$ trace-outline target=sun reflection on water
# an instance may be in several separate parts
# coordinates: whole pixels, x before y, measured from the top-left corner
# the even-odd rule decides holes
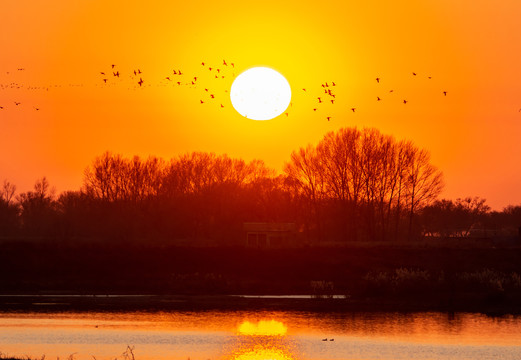
[[[280,321],[272,320],[263,320],[256,322],[244,321],[237,328],[239,337],[237,338],[237,342],[226,359],[235,360],[292,360],[296,359],[294,352],[294,346],[287,336],[287,326]]]
[[[287,327],[281,322],[273,320],[265,321],[267,320],[261,320],[255,324],[249,321],[245,321],[239,325],[238,330],[239,334],[244,335],[270,336],[281,336],[286,335],[287,331]]]

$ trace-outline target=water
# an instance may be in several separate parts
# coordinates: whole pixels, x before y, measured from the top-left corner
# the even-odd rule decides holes
[[[276,360],[307,359],[521,359],[521,318],[510,316],[493,318],[478,314],[415,313],[411,314],[385,313],[320,314],[296,312],[234,312],[212,311],[208,312],[184,312],[66,313],[0,313],[0,351],[5,355],[40,358],[45,355],[46,359],[107,360],[139,360],[216,359],[221,360],[272,359]],[[132,352],[127,351],[130,344]]]

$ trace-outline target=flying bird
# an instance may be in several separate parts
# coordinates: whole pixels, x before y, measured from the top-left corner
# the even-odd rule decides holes
[[[178,70],[178,75],[182,75],[182,74],[181,70]]]
[[[105,73],[104,72],[100,72],[101,75],[105,75]]]
[[[20,105],[22,103],[20,102],[14,102],[16,106]]]
[[[210,96],[212,99],[215,98],[214,94],[210,94]]]
[[[200,64],[203,66],[206,64],[203,62]]]
[[[234,63],[231,63],[231,66],[234,67]]]
[[[351,108],[352,112],[354,113],[356,109],[357,108]]]
[[[105,78],[103,79],[104,83],[105,83],[109,80]]]
[[[176,75],[177,75],[177,74],[176,70],[173,70],[173,74]]]
[[[200,100],[200,104],[204,104],[204,101],[202,100]]]
[[[228,65],[224,59],[223,61],[223,65],[226,66]]]
[[[113,64],[111,65],[112,69],[117,65]]]
[[[321,97],[316,98],[318,99],[319,103],[322,103]]]
[[[318,109],[314,108],[313,111],[316,111]],[[521,110],[520,109],[520,111],[521,111]]]
[[[285,115],[288,116],[289,116],[289,113],[286,112]]]
[[[448,95],[447,94],[447,91],[443,91],[444,96]]]
[[[306,91],[306,89],[304,88],[301,90]]]
[[[119,71],[115,72],[113,72],[113,75],[117,77],[121,76],[120,75]]]
[[[221,106],[219,107],[224,108],[224,105],[222,104],[219,105]]]
[[[330,100],[333,105],[335,100],[333,99],[332,99]]]
[[[140,80],[138,82],[139,86],[142,86],[143,82],[142,78],[140,78]]]
[[[334,82],[332,82],[332,86],[336,86],[336,83]]]
[[[414,76],[418,75],[414,72],[412,72],[412,75]]]
[[[377,83],[381,82],[380,81],[380,79],[378,76],[376,79]]]
[[[331,118],[330,116],[329,116],[327,117],[326,117],[329,122]]]
[[[403,103],[406,104],[407,104],[408,101],[407,100],[403,100]]]
[[[381,98],[377,96],[377,101],[381,101]]]

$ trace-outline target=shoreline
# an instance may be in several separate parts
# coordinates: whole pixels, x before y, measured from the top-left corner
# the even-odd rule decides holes
[[[139,311],[151,312],[162,311],[209,311],[213,310],[230,311],[279,311],[348,313],[361,312],[401,312],[405,313],[420,312],[477,313],[493,316],[512,315],[521,315],[521,308],[518,301],[489,302],[483,301],[469,303],[462,299],[432,299],[428,302],[424,299],[335,298],[291,297],[285,297],[278,295],[249,295],[245,296],[229,295],[146,295],[124,294],[85,295],[75,294],[30,294],[14,295],[2,294],[0,298],[0,313],[13,312],[34,312],[38,313],[71,312],[116,312]]]

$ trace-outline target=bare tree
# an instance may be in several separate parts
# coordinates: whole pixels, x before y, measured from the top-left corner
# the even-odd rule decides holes
[[[0,199],[1,199],[6,202],[7,205],[10,205],[12,199],[13,199],[16,192],[16,186],[5,179],[2,187],[0,190]]]

